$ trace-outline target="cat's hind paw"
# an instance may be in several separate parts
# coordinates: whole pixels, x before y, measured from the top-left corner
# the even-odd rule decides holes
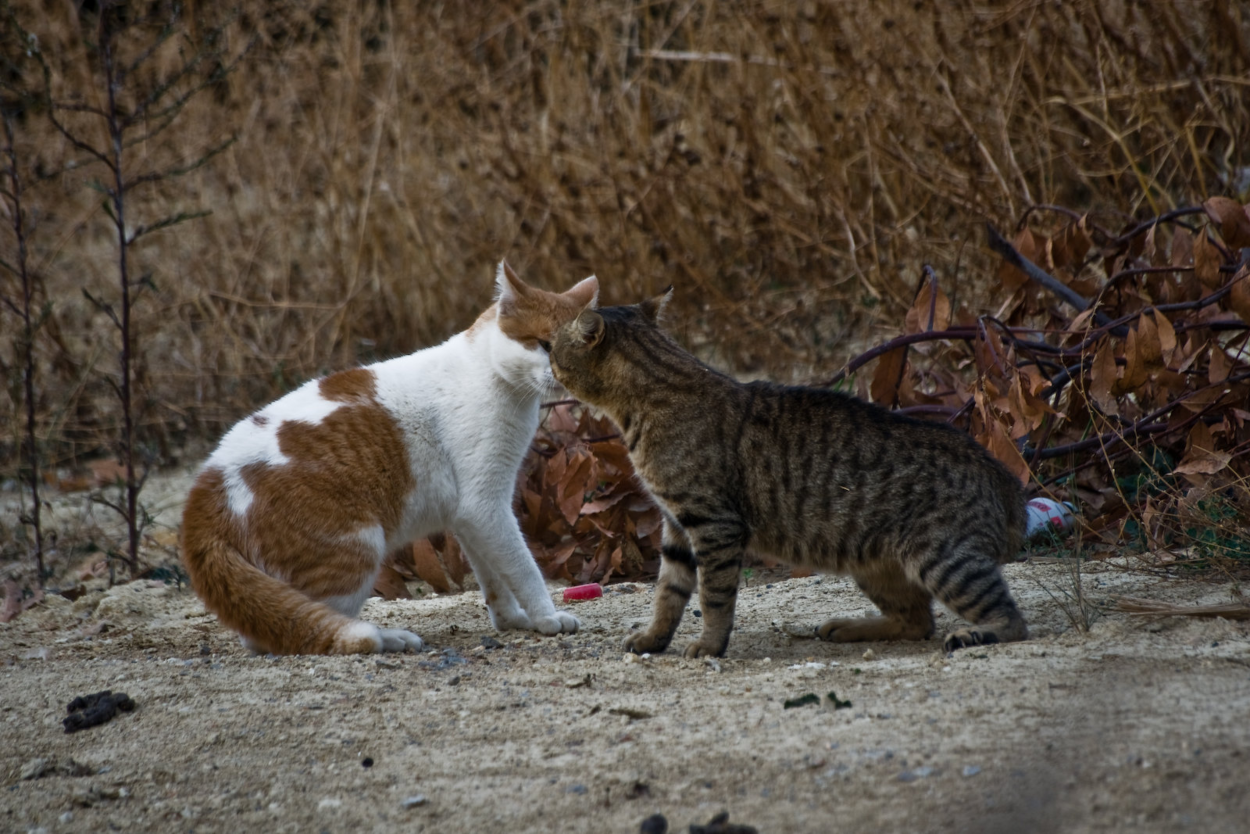
[[[701,640],[690,644],[685,650],[684,655],[687,659],[695,659],[707,657],[722,657],[725,653],[726,646],[721,645],[717,646],[707,645]]]
[[[576,616],[564,611],[556,610],[552,616],[543,617],[535,619],[533,625],[534,629],[543,634],[549,636],[562,633],[576,633],[580,627],[580,621]]]
[[[423,640],[418,635],[402,629],[379,629],[382,640],[382,652],[401,652],[408,651],[417,652],[422,650],[424,646]]]
[[[621,646],[625,651],[640,655],[645,654],[657,654],[665,651],[670,643],[670,636],[655,636],[648,632],[637,632],[627,635]]]

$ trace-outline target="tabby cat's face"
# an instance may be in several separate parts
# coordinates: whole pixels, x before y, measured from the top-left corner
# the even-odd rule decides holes
[[[574,319],[556,330],[549,358],[551,371],[554,377],[572,396],[591,404],[599,404],[598,393],[604,389],[604,377],[607,372],[606,366],[610,357],[603,338],[606,330],[606,324],[602,315],[594,310],[585,310]]]
[[[613,394],[626,395],[631,389],[627,382],[636,360],[634,346],[647,342],[650,336],[659,336],[658,318],[671,293],[671,288],[660,295],[636,305],[584,310],[573,320],[556,329],[550,356],[551,370],[555,378],[570,394],[586,403],[602,407],[610,407],[608,400]]]

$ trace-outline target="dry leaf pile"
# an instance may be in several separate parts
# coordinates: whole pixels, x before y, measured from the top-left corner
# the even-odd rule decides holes
[[[886,406],[963,426],[1033,489],[1079,505],[1087,531],[1109,542],[1136,543],[1192,560],[1222,555],[1249,561],[1250,468],[1250,208],[1218,196],[1200,206],[1175,210],[1117,232],[1101,227],[1090,217],[1054,207],[1037,207],[1024,215],[1011,244],[990,229],[991,247],[1005,256],[997,276],[1002,302],[995,313],[977,316],[953,305],[927,266],[900,336],[852,360],[831,382],[843,385],[856,370],[876,359],[871,379],[857,378],[858,393]]]
[[[575,583],[606,582],[612,578],[636,578],[657,573],[661,532],[661,514],[637,480],[626,449],[611,421],[565,401],[554,405],[527,458],[518,490],[520,523],[541,568],[549,578],[564,579]]]

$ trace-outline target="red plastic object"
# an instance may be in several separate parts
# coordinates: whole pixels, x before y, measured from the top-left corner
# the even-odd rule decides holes
[[[584,584],[564,589],[563,594],[564,602],[589,600],[601,597],[603,594],[602,586],[596,583]]]

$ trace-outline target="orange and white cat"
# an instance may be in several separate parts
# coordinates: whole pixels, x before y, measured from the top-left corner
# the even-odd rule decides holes
[[[598,285],[593,275],[560,295],[530,287],[502,262],[496,275],[497,299],[469,329],[430,349],[309,382],[235,425],[208,459],[189,493],[182,526],[183,557],[193,587],[206,605],[254,651],[281,654],[345,654],[422,649],[421,637],[406,630],[384,629],[357,618],[388,552],[444,528],[454,531],[482,588],[495,629],[531,629],[547,635],[578,630],[578,619],[555,608],[511,510],[516,474],[538,426],[541,396],[555,385],[547,354],[553,331],[597,303]]]

